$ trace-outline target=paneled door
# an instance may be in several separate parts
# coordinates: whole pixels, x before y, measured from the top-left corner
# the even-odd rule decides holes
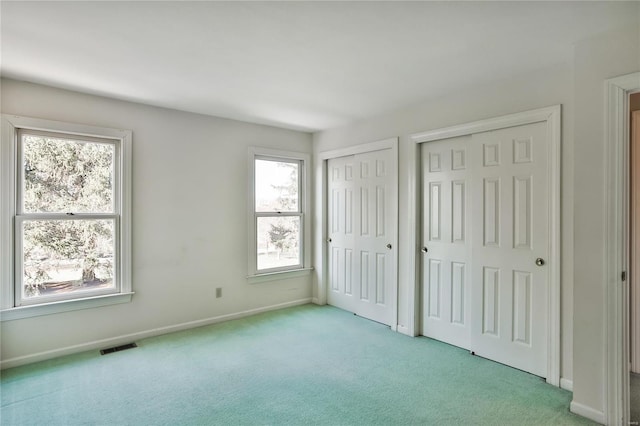
[[[548,145],[545,123],[534,123],[423,144],[423,240],[425,252],[423,256],[423,334],[468,349],[478,355],[545,377],[547,369],[548,291],[546,264],[549,253],[549,203],[547,151]]]
[[[548,287],[546,267],[549,251],[549,204],[546,127],[544,122],[526,125],[476,134],[472,136],[471,154],[476,160],[472,193],[472,204],[475,209],[472,220],[473,258],[473,276],[471,322],[471,350],[477,354],[546,378],[547,363]]]
[[[397,222],[397,189],[394,183],[396,170],[391,149],[385,149],[376,151],[328,160],[328,243],[329,277],[327,300],[329,304],[353,312],[358,315],[388,325],[393,323],[393,309],[396,273],[395,263]]]
[[[422,228],[424,241],[422,261],[423,287],[422,298],[422,332],[426,336],[468,349],[470,340],[470,268],[469,263],[471,255],[470,215],[468,211],[470,204],[469,172],[468,159],[471,136],[464,136],[425,144],[422,151],[423,174],[422,179],[422,208],[426,222]]]

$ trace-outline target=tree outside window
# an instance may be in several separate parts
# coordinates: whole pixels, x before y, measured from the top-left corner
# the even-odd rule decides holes
[[[22,298],[29,299],[87,290],[109,289],[114,287],[115,226],[114,185],[116,148],[114,144],[80,140],[29,132],[20,134],[20,151],[22,168],[19,185],[21,197],[19,220],[20,241],[22,249]]]
[[[265,158],[256,158],[255,163],[255,201],[257,233],[257,270],[263,270],[301,266],[301,227],[302,215],[300,207],[300,179],[301,161]]]

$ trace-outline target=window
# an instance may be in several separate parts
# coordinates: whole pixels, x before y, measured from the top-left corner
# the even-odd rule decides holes
[[[131,294],[130,269],[130,152],[131,132],[75,125],[12,116],[3,118],[2,159],[3,163],[2,190],[2,294],[2,320],[129,301]]]
[[[250,277],[308,269],[309,261],[308,239],[309,225],[306,214],[309,192],[307,187],[309,158],[306,154],[276,151],[257,148],[250,148],[250,180],[249,251],[249,273]]]

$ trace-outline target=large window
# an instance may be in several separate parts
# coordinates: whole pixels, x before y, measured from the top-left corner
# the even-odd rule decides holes
[[[304,154],[279,152],[253,147],[250,151],[251,170],[250,233],[249,275],[252,276],[297,270],[303,270],[308,263],[308,251],[305,247],[308,239],[306,211],[308,203],[307,178],[308,156]]]
[[[26,316],[87,307],[91,305],[123,301],[110,296],[130,295],[129,240],[130,132],[75,125],[16,117],[3,117],[4,132],[3,137],[3,167],[8,172],[3,174],[2,239],[3,268],[9,269],[2,276],[3,293],[9,300],[3,298],[3,319],[11,319],[17,310]]]

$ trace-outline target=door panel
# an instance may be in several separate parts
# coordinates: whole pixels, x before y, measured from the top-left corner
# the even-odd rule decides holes
[[[548,285],[545,265],[536,266],[536,258],[548,259],[548,225],[547,154],[546,126],[543,122],[472,135],[471,145],[472,156],[483,157],[474,170],[473,206],[481,209],[481,214],[475,214],[472,220],[473,246],[473,276],[482,277],[482,289],[472,286],[472,298],[483,302],[472,304],[471,350],[480,355],[544,377],[547,370],[547,353]]]
[[[424,335],[464,348],[469,348],[469,337],[470,287],[468,278],[470,247],[468,235],[469,223],[468,209],[470,197],[468,191],[467,149],[471,137],[462,137],[424,144],[422,152],[422,159],[425,169],[423,176],[423,211],[427,213],[423,226],[423,240],[428,251],[423,256],[422,270],[424,287],[423,300],[422,331]]]
[[[353,230],[354,220],[353,189],[351,183],[353,179],[353,169],[355,161],[353,157],[345,157],[330,161],[328,166],[329,192],[328,202],[329,232],[332,242],[329,247],[329,268],[330,274],[328,299],[333,300],[335,305],[345,309],[350,308],[354,296],[353,285],[355,277],[353,271],[353,255],[355,248],[355,240]]]
[[[328,296],[328,303],[370,319],[390,325],[395,321],[392,317],[395,286],[395,268],[397,208],[397,192],[395,184],[396,169],[391,148],[353,156],[330,159],[328,163],[329,225],[329,260],[330,280]]]

